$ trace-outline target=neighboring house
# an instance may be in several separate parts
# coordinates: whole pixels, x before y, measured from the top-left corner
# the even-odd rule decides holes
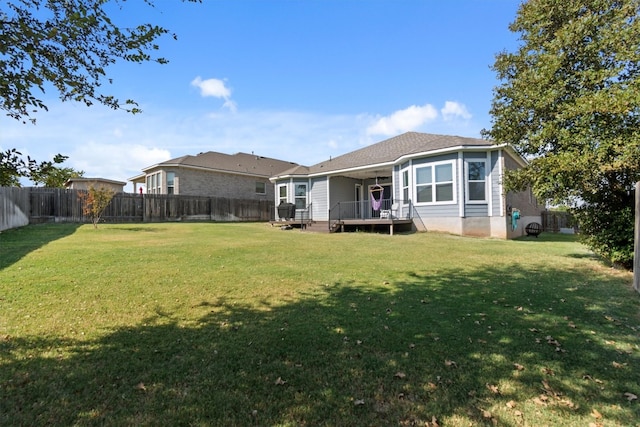
[[[128,179],[134,183],[134,191],[137,191],[138,185],[145,185],[147,194],[168,194],[233,198],[240,199],[255,199],[274,200],[274,190],[269,178],[295,166],[295,163],[244,153],[238,153],[231,155],[215,152],[205,152],[194,156],[188,155],[169,160],[143,169],[143,174]]]
[[[84,190],[88,190],[92,186],[97,189],[102,187],[110,189],[117,193],[123,193],[126,182],[112,180],[108,179],[100,178],[86,178],[82,177],[80,178],[74,178],[68,179],[65,183],[65,188],[69,189]]]
[[[297,216],[306,215],[314,221],[329,221],[329,228],[346,224],[382,224],[395,221],[410,221],[415,229],[440,231],[463,235],[509,238],[524,235],[524,226],[531,222],[540,222],[540,208],[530,191],[505,194],[502,183],[505,170],[519,168],[527,162],[508,145],[499,145],[480,139],[409,132],[323,162],[310,167],[297,166],[273,176],[276,206],[283,202],[296,204]],[[515,222],[513,213],[520,217]]]

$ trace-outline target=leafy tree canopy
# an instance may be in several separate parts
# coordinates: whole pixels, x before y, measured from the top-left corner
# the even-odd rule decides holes
[[[118,26],[107,13],[108,3],[123,8],[128,0],[6,0],[0,3],[0,109],[8,116],[23,122],[36,122],[31,113],[48,109],[41,97],[47,89],[56,91],[62,101],[84,102],[87,106],[97,103],[134,113],[139,112],[136,101],[129,99],[122,101],[102,90],[103,84],[113,82],[107,75],[107,67],[119,61],[139,63],[152,61],[162,64],[167,62],[164,58],[151,56],[158,48],[157,39],[169,32],[166,28],[152,24],[142,23],[133,27]],[[52,160],[39,163],[29,157],[25,158],[14,148],[0,153],[0,186],[18,186],[21,178],[27,177],[36,183],[51,186],[59,186],[59,180],[78,172],[67,168],[54,167],[67,158],[59,154]],[[154,7],[153,0],[137,0]],[[181,0],[193,3],[201,0]]]
[[[521,44],[517,52],[503,52],[497,55],[493,68],[502,84],[495,88],[491,111],[493,128],[484,131],[484,135],[498,143],[509,143],[531,162],[522,170],[506,173],[505,182],[508,189],[515,190],[530,186],[537,197],[557,203],[584,203],[580,209],[599,209],[600,221],[590,223],[595,228],[584,230],[592,237],[606,231],[608,215],[615,215],[621,208],[633,205],[632,188],[640,176],[640,0],[530,0],[521,5],[510,30],[520,35]]]
[[[48,187],[62,187],[64,183],[69,178],[82,176],[84,172],[75,170],[71,168],[63,168],[56,166],[64,162],[68,158],[59,154],[54,156],[51,161],[46,161],[38,162],[30,157],[23,157],[21,153],[15,149],[10,149],[0,153],[0,186],[21,186],[21,178],[28,178],[37,185],[41,184]]]
[[[96,102],[116,109],[121,108],[134,113],[139,111],[135,101],[128,99],[123,102],[101,90],[104,83],[111,83],[106,71],[107,67],[119,60],[140,63],[150,61],[161,63],[167,62],[164,58],[152,56],[152,52],[158,50],[157,39],[169,30],[153,24],[142,23],[132,28],[119,27],[108,15],[105,7],[109,2],[124,7],[126,0],[8,0],[0,4],[0,108],[9,116],[19,120],[31,120],[30,113],[48,108],[40,97],[50,85],[56,90],[63,101],[74,100],[90,105]],[[152,6],[153,0],[140,0]]]

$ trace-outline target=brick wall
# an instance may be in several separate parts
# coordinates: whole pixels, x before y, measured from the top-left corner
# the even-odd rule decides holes
[[[181,195],[188,195],[214,197],[222,197],[239,199],[262,200],[274,200],[274,187],[268,178],[233,174],[227,174],[216,172],[181,168],[174,170],[166,170],[171,172],[175,172],[175,193]],[[256,194],[256,182],[265,182],[265,194]],[[163,177],[167,175],[162,173]]]

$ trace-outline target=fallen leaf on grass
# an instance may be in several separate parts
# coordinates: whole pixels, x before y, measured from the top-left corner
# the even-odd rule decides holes
[[[630,402],[638,399],[638,396],[632,393],[628,392],[627,391],[624,395]]]
[[[450,367],[456,367],[458,366],[456,362],[448,359],[446,360],[445,361],[445,366]]]
[[[282,385],[286,384],[286,380],[285,382],[281,377],[278,377],[275,382],[276,385]]]
[[[601,419],[602,418],[602,414],[598,411],[595,409],[593,409],[591,415],[593,417],[597,419]]]
[[[548,397],[545,395],[541,395],[533,399],[534,403],[540,406],[546,406],[548,403]]]
[[[519,371],[523,371],[525,368],[524,366],[518,363],[514,363],[514,368]]]
[[[136,387],[137,390],[145,391],[147,390],[145,385],[143,385],[145,384],[141,382],[137,384]]]
[[[613,367],[619,369],[624,367],[628,364],[625,363],[621,363],[623,364],[613,361],[612,364]]]
[[[508,402],[507,401],[506,406],[510,409],[512,409],[516,407],[516,402],[512,400]]]
[[[546,367],[542,369],[543,374],[550,375],[550,376],[554,376],[555,374],[553,370],[549,368]]]
[[[360,406],[365,404],[364,400],[362,399],[358,399],[354,401],[354,406]]]
[[[434,416],[432,416],[431,423],[426,423],[426,427],[440,427],[440,425],[438,422],[437,418]]]
[[[487,389],[491,391],[494,394],[500,394],[499,388],[495,385],[489,384],[487,383],[486,385]]]
[[[403,379],[406,377],[406,374],[403,372],[398,372],[394,374],[395,379],[396,378]]]

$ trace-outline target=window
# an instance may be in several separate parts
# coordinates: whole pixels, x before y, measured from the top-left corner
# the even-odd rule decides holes
[[[307,205],[307,184],[295,184],[294,190],[295,200],[296,209],[306,209]]]
[[[416,203],[442,203],[455,202],[454,191],[454,166],[453,162],[445,162],[416,168],[415,172],[416,178]]]
[[[161,182],[160,177],[160,172],[152,174],[148,175],[147,175],[146,179],[147,183],[147,193],[150,194],[156,194],[160,193]]]
[[[255,186],[255,190],[256,194],[266,194],[266,186],[265,182],[256,181]]]
[[[278,186],[278,203],[287,203],[288,201],[287,192],[287,188],[286,184],[283,184]]]
[[[409,194],[409,172],[408,170],[404,170],[403,172],[402,170],[402,190],[403,198],[402,203],[408,203],[409,199],[410,199]]]
[[[467,177],[467,198],[469,202],[486,202],[486,161],[481,160],[466,161]]]
[[[174,189],[175,173],[173,172],[167,172],[167,194],[173,194],[175,193]]]

